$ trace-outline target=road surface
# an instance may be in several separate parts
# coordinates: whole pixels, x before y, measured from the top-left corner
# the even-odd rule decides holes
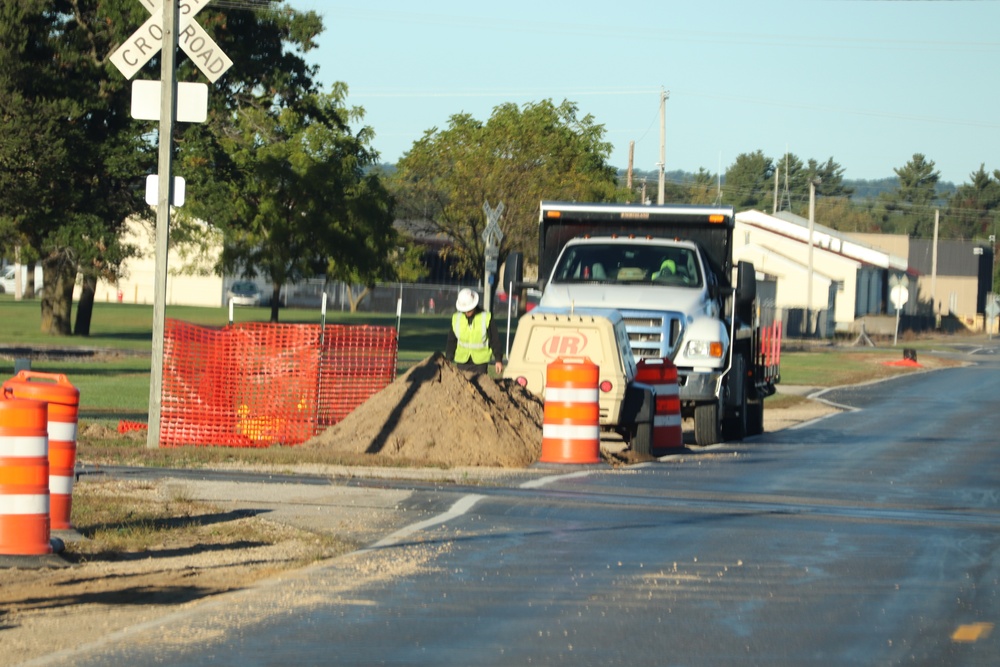
[[[825,394],[824,398],[852,409],[802,427],[619,470],[597,467],[558,468],[545,478],[486,487],[397,484],[418,490],[435,508],[429,519],[399,529],[366,549],[241,592],[215,599],[93,643],[87,650],[53,655],[31,664],[62,665],[458,665],[997,665],[1000,657],[1000,484],[1000,409],[1000,358],[993,346],[962,351],[974,364]]]

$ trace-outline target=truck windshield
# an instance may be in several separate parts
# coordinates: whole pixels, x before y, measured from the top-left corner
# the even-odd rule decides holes
[[[702,277],[696,253],[691,248],[650,245],[631,245],[618,243],[600,244],[588,243],[568,246],[559,258],[552,277],[554,283],[596,282],[606,284],[634,284],[643,283],[668,286],[697,287],[702,286]]]

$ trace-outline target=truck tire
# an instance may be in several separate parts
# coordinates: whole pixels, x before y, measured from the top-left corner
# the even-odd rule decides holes
[[[757,399],[747,403],[747,436],[753,436],[764,433],[764,402],[762,398]]]
[[[723,421],[723,438],[728,441],[741,441],[748,435],[748,395],[746,377],[746,364],[745,357],[737,354],[733,359],[733,364],[727,379],[730,395],[734,399],[731,404],[727,406],[726,415]]]
[[[705,446],[719,443],[721,439],[721,426],[719,404],[714,402],[696,405],[694,409],[694,432],[696,445]]]

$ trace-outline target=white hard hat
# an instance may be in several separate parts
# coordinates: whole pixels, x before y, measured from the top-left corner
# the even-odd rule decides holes
[[[467,312],[473,310],[479,303],[479,294],[474,290],[467,288],[463,288],[458,294],[455,306],[457,311],[462,312]]]

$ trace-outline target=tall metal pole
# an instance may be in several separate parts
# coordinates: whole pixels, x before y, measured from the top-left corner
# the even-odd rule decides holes
[[[178,0],[167,0],[163,5],[163,36],[161,54],[161,99],[158,156],[158,190],[155,255],[154,299],[147,448],[157,448],[159,444],[162,397],[164,346],[164,330],[170,209],[173,198],[172,157],[172,130],[176,116],[176,53],[178,37]]]
[[[815,214],[815,195],[817,179],[812,179],[810,182],[810,189],[808,231],[808,266],[807,289],[806,328],[806,335],[810,333],[812,319],[813,263],[813,245]]]
[[[938,253],[939,217],[939,210],[935,209],[935,215],[933,233],[932,258],[931,289],[931,298],[932,314],[935,318],[935,328],[937,325],[937,319],[938,311],[936,297],[936,283],[937,275]]]
[[[666,101],[670,92],[661,89],[660,104],[660,148],[659,177],[658,194],[657,203],[662,206],[665,202],[665,111]]]

